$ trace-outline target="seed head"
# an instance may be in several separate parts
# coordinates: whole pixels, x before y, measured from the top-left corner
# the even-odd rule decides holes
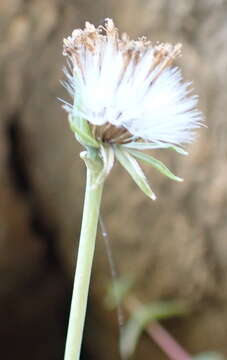
[[[71,72],[67,72],[68,80],[66,86],[69,92],[74,97],[74,106],[66,106],[66,109],[87,120],[91,124],[93,134],[99,141],[111,143],[126,143],[136,139],[142,139],[153,142],[166,142],[176,144],[191,142],[195,136],[193,130],[201,125],[201,114],[195,109],[198,97],[190,95],[190,83],[183,83],[180,69],[173,66],[173,62],[181,53],[181,44],[172,45],[168,43],[159,43],[153,44],[144,37],[137,40],[130,40],[127,34],[119,35],[118,30],[111,19],[106,19],[104,24],[97,27],[86,21],[84,30],[78,29],[74,30],[71,37],[64,39],[63,54],[69,58]]]
[[[104,163],[104,169],[111,170],[115,155],[141,188],[145,180],[138,169],[134,157],[149,163],[174,180],[181,180],[173,175],[164,165],[147,155],[142,155],[132,149],[141,150],[155,148],[171,147],[178,152],[184,152],[177,146],[194,141],[195,129],[202,125],[202,115],[196,108],[198,99],[196,95],[191,95],[191,83],[183,82],[181,70],[173,64],[175,59],[181,54],[181,44],[153,43],[144,37],[132,41],[126,33],[120,35],[112,20],[107,18],[103,24],[97,27],[86,21],[84,30],[78,29],[74,30],[71,36],[63,40],[63,54],[68,60],[68,67],[64,71],[67,79],[63,84],[73,99],[73,105],[64,101],[64,108],[70,113],[70,122],[79,139],[83,138],[82,143],[89,146],[96,146]]]

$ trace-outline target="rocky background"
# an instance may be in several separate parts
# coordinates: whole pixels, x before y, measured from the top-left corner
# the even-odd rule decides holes
[[[183,42],[183,56],[178,62],[183,68],[185,78],[192,81],[200,98],[200,108],[204,111],[208,128],[200,129],[198,141],[188,148],[190,154],[187,158],[164,150],[155,154],[186,181],[182,184],[174,183],[150,169],[145,169],[159,200],[154,203],[145,198],[125,172],[117,165],[106,183],[102,213],[109,232],[115,261],[121,276],[135,273],[137,281],[133,296],[143,302],[162,299],[186,300],[193,312],[185,318],[168,321],[165,325],[191,354],[214,349],[227,355],[226,341],[227,337],[227,184],[226,180],[227,166],[227,82],[227,0],[104,0],[1,0],[0,5],[0,234],[0,320],[1,358],[5,360],[18,359],[49,360],[62,359],[63,355],[76,249],[80,228],[85,170],[78,154],[80,149],[68,127],[66,117],[55,97],[67,97],[59,82],[63,77],[62,37],[70,34],[73,28],[83,26],[85,19],[98,24],[106,17],[113,17],[120,30],[127,31],[133,38],[144,34],[153,40]],[[107,286],[111,281],[102,237],[98,236],[82,359],[119,360],[117,340],[117,323],[116,314],[107,310],[103,304]],[[162,360],[167,359],[152,341],[143,336],[134,358]]]

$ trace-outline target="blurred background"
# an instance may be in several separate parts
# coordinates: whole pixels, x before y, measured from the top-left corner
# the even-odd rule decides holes
[[[66,115],[55,98],[68,98],[58,81],[63,78],[62,69],[65,60],[62,55],[62,39],[70,34],[75,27],[83,27],[86,19],[97,25],[106,17],[112,17],[120,31],[127,31],[131,37],[146,35],[154,41],[183,42],[183,55],[177,62],[183,69],[185,80],[192,80],[200,99],[200,108],[205,114],[208,127],[200,130],[197,142],[188,148],[190,155],[186,157],[163,150],[154,154],[185,180],[182,184],[172,182],[151,169],[145,169],[158,199],[151,203],[136,187],[129,176],[117,165],[105,185],[102,215],[108,231],[115,260],[120,276],[135,275],[137,280],[131,296],[145,303],[165,299],[186,301],[192,311],[186,317],[169,320],[163,324],[192,355],[211,350],[227,355],[227,155],[227,121],[227,0],[221,0],[21,0],[0,0],[0,269],[0,348],[2,359],[61,360],[63,355],[77,245],[80,230],[85,174],[84,166],[78,155],[81,149],[69,129]],[[118,325],[116,313],[107,310],[104,303],[107,286],[112,282],[102,236],[98,235],[83,348],[82,359],[120,360],[118,349]],[[152,340],[143,335],[133,358],[163,360],[168,359]]]

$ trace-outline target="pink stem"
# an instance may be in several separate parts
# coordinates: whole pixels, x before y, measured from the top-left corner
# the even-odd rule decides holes
[[[152,322],[151,324],[146,327],[146,331],[159,346],[168,357],[172,360],[192,360],[192,358],[176,341],[158,322]]]

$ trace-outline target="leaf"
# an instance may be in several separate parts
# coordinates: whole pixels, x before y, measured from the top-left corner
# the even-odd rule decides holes
[[[184,180],[181,178],[176,176],[160,161],[149,155],[139,151],[128,149],[128,150],[130,153],[131,154],[140,160],[151,165],[155,168],[160,172],[171,179],[177,181],[181,182]]]
[[[123,329],[122,335],[120,341],[120,350],[121,354],[124,359],[128,359],[134,352],[140,336],[147,325],[151,322],[155,320],[164,319],[185,314],[187,309],[184,305],[174,302],[159,302],[140,306],[133,314]]]
[[[118,160],[131,176],[135,182],[139,187],[147,196],[153,200],[155,200],[156,196],[151,189],[143,172],[136,160],[126,151],[119,147],[115,146],[115,153]]]
[[[183,155],[188,155],[188,152],[186,151],[182,148],[181,147],[170,144],[164,143],[153,143],[135,142],[130,142],[130,143],[122,145],[124,148],[141,150],[158,149],[170,149],[175,151]]]
[[[108,288],[107,293],[105,299],[105,303],[109,309],[113,309],[120,305],[126,296],[132,288],[134,284],[135,280],[132,276],[127,276],[114,280]]]
[[[87,131],[85,131],[80,128],[71,120],[71,116],[69,116],[69,120],[71,129],[78,137],[78,141],[80,141],[82,140],[83,145],[91,146],[92,147],[99,148],[100,146],[98,142],[91,136],[89,135]]]

